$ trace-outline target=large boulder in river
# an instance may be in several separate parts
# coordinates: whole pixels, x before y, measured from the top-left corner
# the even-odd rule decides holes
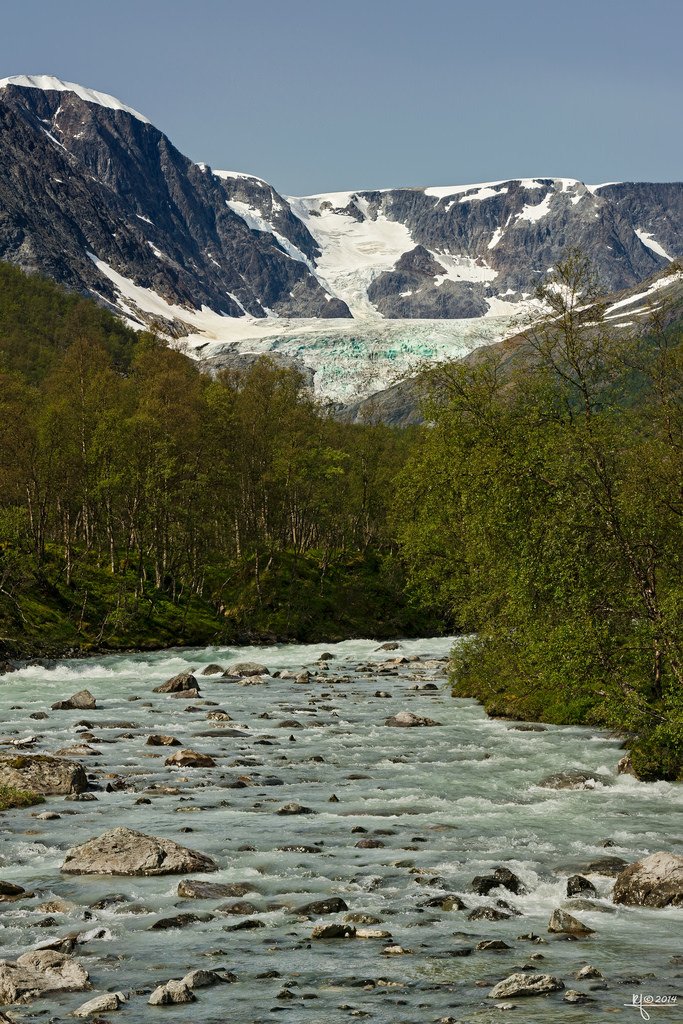
[[[171,840],[151,836],[123,827],[119,827],[107,831],[79,846],[70,849],[61,868],[61,872],[75,874],[137,875],[150,876],[196,872],[207,872],[217,870],[218,866],[214,860],[206,855],[182,846]]]
[[[22,790],[26,790],[43,795],[63,795],[83,792],[87,787],[88,783],[85,770],[79,762],[47,755],[22,755],[16,756],[0,755],[0,785]]]
[[[396,727],[414,727],[437,726],[443,724],[428,717],[420,716],[408,711],[400,711],[395,715],[390,717],[385,720],[385,725]]]
[[[166,758],[165,764],[169,766],[192,767],[215,767],[216,763],[213,757],[210,755],[188,749],[181,749]]]
[[[560,909],[557,909],[552,912],[548,926],[548,932],[559,934],[568,934],[578,936],[587,936],[595,931],[581,921],[565,911]]]
[[[617,876],[612,896],[615,903],[659,908],[669,906],[683,906],[683,857],[666,852],[657,852],[629,866]]]
[[[327,939],[352,938],[356,936],[356,930],[354,926],[347,924],[319,924],[313,927],[311,934],[311,939]]]
[[[194,675],[190,673],[181,673],[171,678],[159,686],[154,688],[154,693],[178,693],[183,691],[194,690],[199,691],[199,685]]]
[[[115,1011],[127,1001],[125,995],[121,992],[115,992],[111,993],[107,993],[97,996],[83,1004],[73,1011],[73,1016],[82,1018],[108,1011]]]
[[[148,1005],[157,1006],[179,1005],[193,1002],[197,999],[184,980],[171,980],[166,983],[157,987],[152,993],[148,1001]]]
[[[509,976],[494,986],[488,994],[488,998],[500,999],[505,998],[526,996],[543,995],[564,989],[564,983],[558,978],[544,974],[529,974],[518,972]]]
[[[51,710],[95,710],[97,706],[95,698],[89,690],[85,689],[71,696],[70,698],[56,702],[51,705]]]
[[[6,1005],[58,991],[84,991],[88,986],[88,973],[79,963],[65,954],[51,950],[37,950],[28,952],[18,957],[16,961],[0,961],[0,1005]]]
[[[259,676],[266,676],[270,675],[269,669],[264,665],[259,663],[243,662],[230,665],[223,674],[224,677],[232,677],[245,678]]]

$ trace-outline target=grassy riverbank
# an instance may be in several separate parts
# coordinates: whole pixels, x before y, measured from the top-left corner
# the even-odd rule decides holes
[[[113,573],[85,554],[77,560],[69,586],[64,581],[61,551],[49,552],[39,569],[27,567],[21,584],[11,596],[0,592],[0,658],[26,658],[127,650],[233,643],[338,641],[364,635],[384,639],[400,636],[432,635],[444,632],[445,624],[438,616],[411,604],[406,598],[401,573],[391,558],[373,555],[338,558],[329,566],[316,552],[297,556],[283,552],[255,574],[251,561],[235,566],[214,566],[203,597],[193,594],[173,600],[166,592],[156,589],[151,582],[139,588],[139,571]]]

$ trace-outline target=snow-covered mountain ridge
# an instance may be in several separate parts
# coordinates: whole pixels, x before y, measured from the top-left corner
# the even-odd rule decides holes
[[[533,309],[535,288],[570,246],[589,251],[607,292],[633,287],[683,256],[683,184],[615,183],[591,186],[570,178],[527,178],[463,185],[339,192],[305,197],[284,197],[262,179],[241,172],[217,171],[184,157],[148,119],[113,97],[47,76],[20,76],[0,80],[0,258],[46,274],[109,305],[136,326],[152,325],[215,367],[265,350],[311,371],[318,392],[345,402],[380,389],[422,361],[456,356],[514,333]]]

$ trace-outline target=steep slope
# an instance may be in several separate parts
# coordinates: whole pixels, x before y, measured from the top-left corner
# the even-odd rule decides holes
[[[135,320],[154,321],[155,315],[120,297],[106,268],[171,304],[192,310],[207,306],[221,316],[265,318],[269,313],[292,316],[349,316],[344,303],[327,296],[308,266],[318,251],[316,242],[273,189],[258,179],[220,176],[182,156],[167,138],[139,114],[110,97],[52,78],[19,78],[0,81],[0,257],[27,269],[43,272],[74,289],[97,294]],[[255,226],[242,215],[256,196],[260,210],[268,208],[273,224]],[[181,314],[168,317],[157,314],[166,333],[186,333]]]

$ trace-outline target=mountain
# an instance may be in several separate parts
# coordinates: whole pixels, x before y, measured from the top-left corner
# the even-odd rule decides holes
[[[266,184],[250,177],[218,175],[184,157],[146,118],[112,98],[54,78],[8,78],[0,83],[0,256],[26,269],[40,271],[77,290],[96,294],[134,320],[158,323],[171,334],[188,334],[181,312],[208,308],[223,316],[262,318],[271,315],[327,317],[350,316],[344,303],[326,293],[307,265],[320,253],[314,239],[280,196]],[[135,295],[122,296],[115,274],[161,299],[157,308],[136,308]],[[255,207],[268,214],[270,231],[256,229],[247,211]]]
[[[141,114],[112,97],[53,77],[13,77],[0,81],[0,258],[94,296],[136,326],[153,326],[212,369],[269,352],[308,371],[319,394],[347,404],[388,388],[422,363],[456,357],[519,332],[520,321],[539,310],[533,293],[550,270],[572,246],[589,252],[606,293],[635,287],[683,256],[683,183],[614,183],[592,186],[567,178],[514,179],[483,184],[393,189],[285,197],[260,178],[238,172],[222,171],[189,160]]]

